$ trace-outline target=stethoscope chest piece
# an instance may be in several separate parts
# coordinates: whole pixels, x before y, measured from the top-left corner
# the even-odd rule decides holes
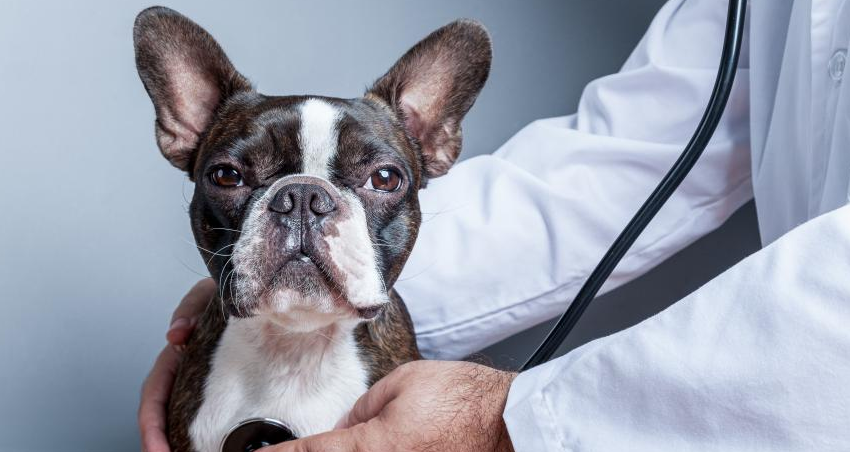
[[[296,439],[290,430],[282,423],[274,419],[262,418],[252,418],[241,422],[235,425],[225,436],[221,444],[220,452],[253,452],[264,447]]]

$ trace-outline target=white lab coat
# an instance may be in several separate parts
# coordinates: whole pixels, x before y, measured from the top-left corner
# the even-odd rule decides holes
[[[738,78],[725,115],[703,158],[628,254],[603,289],[608,290],[638,276],[719,225],[754,195],[764,248],[664,312],[620,333],[590,343],[563,357],[519,376],[512,386],[504,416],[516,451],[595,450],[850,450],[850,206],[846,207],[850,190],[850,92],[842,82],[850,37],[850,4],[844,0],[753,0]],[[494,154],[465,160],[421,193],[425,221],[411,259],[396,287],[410,307],[423,353],[434,358],[458,358],[562,312],[602,254],[677,157],[701,116],[716,74],[727,9],[727,0],[672,0],[662,8],[621,71],[588,84],[575,115],[537,121],[524,128]]]

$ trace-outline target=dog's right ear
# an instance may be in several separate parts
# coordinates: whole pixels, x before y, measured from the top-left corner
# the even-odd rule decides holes
[[[134,26],[134,39],[136,63],[140,77],[154,105],[156,116],[156,139],[162,154],[175,166],[190,173],[200,137],[209,126],[219,106],[230,96],[238,92],[252,89],[250,83],[237,72],[221,48],[205,30],[181,14],[164,7],[152,7],[143,11],[137,16]]]

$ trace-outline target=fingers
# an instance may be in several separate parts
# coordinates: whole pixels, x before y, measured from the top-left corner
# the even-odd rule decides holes
[[[358,439],[362,433],[357,429],[345,429],[343,430],[337,430],[284,443],[277,445],[259,449],[258,452],[355,452],[376,451],[381,450],[380,447],[361,447],[360,443]]]
[[[179,355],[174,347],[168,345],[159,355],[143,386],[138,418],[142,441],[142,449],[146,452],[170,452],[165,432],[166,408],[179,362]],[[198,282],[184,297],[173,313],[171,325],[166,335],[168,342],[175,346],[184,345],[190,336],[198,317],[215,293],[216,285],[213,279],[207,278]]]
[[[215,294],[216,288],[216,282],[211,278],[206,278],[199,281],[184,297],[172,315],[171,325],[166,335],[168,342],[174,345],[182,345],[186,343],[197,321],[197,317],[202,313],[204,308]]]
[[[216,287],[216,282],[211,278],[205,278],[197,282],[183,298],[177,308],[176,308],[172,317],[172,322],[182,318],[186,318],[197,317],[210,300],[215,295]]]
[[[179,356],[172,346],[167,346],[159,355],[149,375],[143,384],[138,419],[142,442],[142,450],[146,452],[170,452],[165,432],[166,408],[179,361]]]
[[[397,368],[396,370],[377,382],[364,394],[359,398],[349,413],[340,420],[335,427],[335,429],[345,429],[368,421],[377,416],[384,408],[389,403],[396,398],[398,391],[398,386],[397,382],[401,379]]]
[[[367,438],[375,439],[375,435],[368,435],[376,432],[376,428],[381,431],[380,422],[375,419],[392,400],[394,400],[399,392],[399,384],[409,372],[406,367],[402,366],[374,384],[367,392],[360,397],[348,414],[341,419],[333,431],[261,449],[257,452],[354,452],[386,450],[386,444],[375,444]]]

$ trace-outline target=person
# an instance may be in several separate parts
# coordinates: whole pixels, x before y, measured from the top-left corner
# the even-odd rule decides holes
[[[583,451],[588,450],[850,450],[850,209],[850,90],[843,80],[850,36],[850,3],[843,0],[752,1],[739,72],[725,115],[702,159],[617,268],[605,288],[610,289],[636,277],[723,223],[735,210],[754,197],[764,248],[663,312],[631,328],[587,344],[562,357],[516,376],[469,363],[428,361],[401,366],[369,390],[334,431],[269,448],[274,451],[437,450]],[[702,115],[717,69],[727,10],[726,0],[670,0],[659,12],[620,72],[595,80],[585,88],[575,115],[532,122],[493,154],[466,160],[421,193],[425,222],[407,267],[396,287],[409,306],[423,353],[430,358],[455,360],[562,312],[604,251],[674,161]],[[145,384],[138,418],[147,452],[168,451],[162,432],[164,409],[178,352],[167,346]],[[199,305],[212,291],[213,283],[203,280],[177,309],[168,338],[172,344],[184,343]]]

